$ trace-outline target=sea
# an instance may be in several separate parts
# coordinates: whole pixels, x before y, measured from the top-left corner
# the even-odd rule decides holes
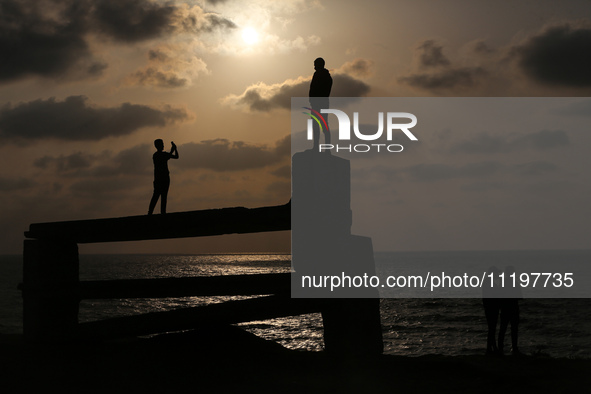
[[[419,356],[432,354],[453,356],[468,355],[481,355],[485,353],[487,328],[481,298],[397,298],[380,300],[381,315],[385,354],[408,356]],[[180,277],[290,272],[290,255],[280,254],[154,255],[82,255],[80,257],[80,280],[87,280]],[[520,307],[519,343],[521,353],[545,357],[587,359],[591,358],[591,299],[549,299],[538,298],[521,300]],[[324,346],[321,314],[304,315],[238,324],[242,328],[258,336],[278,343],[287,348],[321,352]],[[80,305],[79,322],[85,322],[120,316],[190,307],[231,300],[239,297],[185,297],[181,298],[97,300],[83,300]],[[1,255],[0,260],[0,334],[22,334],[22,296],[17,287],[22,281],[22,255]],[[439,261],[466,258],[490,259],[492,253],[500,260],[510,261],[518,253],[522,259],[524,252],[492,252],[391,252],[380,254],[380,258],[395,261],[400,259],[422,261],[433,259]],[[566,254],[577,253],[591,263],[591,251],[551,251],[558,263]],[[524,254],[533,260],[549,254],[544,251],[531,251]],[[509,329],[505,344],[510,344]]]

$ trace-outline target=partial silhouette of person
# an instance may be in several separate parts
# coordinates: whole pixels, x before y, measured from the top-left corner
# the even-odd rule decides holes
[[[500,325],[498,339],[498,345],[499,351],[502,355],[504,352],[504,340],[506,331],[509,323],[511,327],[511,353],[514,355],[519,355],[521,354],[518,347],[518,329],[520,317],[519,302],[522,298],[522,294],[519,285],[519,281],[516,281],[517,286],[515,287],[510,286],[506,288],[506,298],[500,299]],[[508,278],[516,272],[512,266],[507,266],[505,269],[505,278]],[[508,282],[512,285],[512,279]]]
[[[495,355],[499,353],[496,343],[496,329],[499,317],[500,309],[499,288],[500,284],[499,279],[499,275],[501,272],[497,267],[493,266],[487,270],[486,282],[483,285],[483,305],[488,328],[487,337],[487,342],[486,355]],[[491,274],[493,275],[492,282],[489,276]]]
[[[310,104],[313,110],[320,112],[321,109],[329,109],[329,98],[331,91],[333,81],[329,72],[325,67],[325,62],[323,58],[318,58],[314,60],[314,69],[316,70],[311,81],[309,91]],[[318,151],[320,135],[319,125],[314,122],[313,125],[313,131],[314,151]],[[331,141],[330,132],[327,127],[324,131],[325,143],[329,145]],[[326,119],[328,114],[321,114]]]
[[[161,202],[161,214],[166,214],[167,197],[170,184],[170,178],[168,166],[168,159],[178,159],[179,157],[177,146],[171,141],[171,151],[169,152],[164,151],[164,144],[162,139],[155,139],[154,144],[157,150],[153,155],[154,171],[154,180],[153,184],[154,188],[153,195],[150,202],[148,213],[148,215],[152,215],[155,207],[159,198]]]

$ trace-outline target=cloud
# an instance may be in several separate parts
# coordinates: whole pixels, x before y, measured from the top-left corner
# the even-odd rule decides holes
[[[237,171],[261,168],[281,163],[290,157],[291,149],[291,139],[288,135],[276,141],[274,145],[252,144],[241,141],[231,141],[224,139],[209,140],[198,142],[191,142],[179,146],[179,151],[182,158],[175,166],[178,170],[197,169],[207,169],[220,172]],[[43,170],[55,172],[63,177],[88,179],[141,177],[150,175],[153,169],[152,156],[154,149],[151,144],[140,144],[116,153],[108,150],[98,154],[79,152],[68,155],[53,156],[49,155],[34,160],[34,166]],[[276,170],[276,176],[289,178],[290,174],[289,166],[283,166]]]
[[[344,64],[336,71],[341,74],[345,74],[355,78],[363,78],[371,76],[373,73],[373,67],[374,63],[370,60],[361,58],[357,58],[353,60]]]
[[[151,173],[152,165],[151,157],[153,150],[149,144],[142,144],[124,150],[115,154],[111,151],[104,151],[99,154],[93,154],[82,152],[78,152],[68,155],[52,156],[48,155],[34,160],[34,166],[41,169],[54,171],[61,176],[76,177],[106,177],[128,175],[146,175]]]
[[[126,42],[134,42],[157,37],[164,34],[169,34],[173,32],[175,28],[173,22],[175,15],[176,7],[169,3],[160,4],[142,0],[132,0],[120,1],[98,0],[95,4],[90,14],[92,17],[93,26],[95,30],[115,40]]]
[[[9,81],[32,75],[36,75],[54,78],[63,78],[67,73],[69,78],[84,78],[100,76],[107,66],[92,54],[84,36],[86,31],[85,20],[85,5],[74,2],[58,4],[52,1],[27,1],[5,0],[0,3],[0,55],[2,59],[0,63],[0,81]],[[50,10],[55,10],[59,15],[53,18]]]
[[[559,130],[543,130],[522,135],[512,135],[508,136],[504,135],[493,135],[486,133],[480,133],[473,136],[468,139],[459,142],[450,147],[450,153],[489,154],[518,151],[526,149],[544,150],[562,147],[569,145],[570,141],[566,132]]]
[[[199,74],[208,72],[205,62],[193,54],[193,51],[187,49],[169,45],[150,50],[148,53],[148,65],[130,74],[122,84],[130,86],[136,85],[149,86],[166,89],[188,87]]]
[[[0,177],[0,192],[11,192],[19,190],[27,189],[35,185],[35,182],[29,179],[23,178],[10,178]]]
[[[483,40],[475,40],[469,44],[470,47],[473,52],[480,55],[488,55],[492,54],[496,52],[496,49],[491,47]]]
[[[591,26],[580,26],[573,23],[564,23],[559,25],[548,26],[539,33],[529,38],[523,44],[513,47],[512,52],[518,59],[519,65],[523,72],[532,79],[543,84],[562,85],[572,87],[591,86],[591,50]]]
[[[34,161],[34,166],[43,169],[47,169],[53,166],[57,172],[60,173],[74,171],[81,169],[85,169],[90,167],[95,159],[95,155],[88,155],[81,152],[77,152],[66,156],[62,155],[58,157],[46,156],[39,158]]]
[[[190,6],[186,4],[176,4],[169,2],[160,3],[144,0],[131,0],[121,1],[101,0],[93,2],[94,6],[90,14],[95,30],[114,40],[122,42],[136,42],[168,35],[175,33],[195,33],[210,32],[218,28],[235,28],[236,26],[233,22],[214,13],[205,12],[202,8],[196,5]]]
[[[163,70],[149,66],[131,74],[128,79],[128,84],[133,85],[146,85],[167,88],[175,88],[188,86],[189,82],[188,79],[181,76],[175,72],[170,70]]]
[[[419,55],[420,65],[424,67],[430,67],[447,66],[451,63],[443,53],[443,46],[436,44],[434,40],[426,40],[417,48],[422,51]]]
[[[458,47],[453,57],[446,52],[446,47],[432,39],[422,41],[414,48],[414,60],[409,70],[397,78],[398,83],[436,94],[452,94],[492,96],[571,95],[581,95],[582,89],[591,88],[591,53],[588,49],[591,45],[591,24],[588,19],[580,21],[568,21],[547,25],[526,36],[521,33],[504,45],[492,47],[482,39],[477,38]]]
[[[215,171],[238,171],[250,169],[261,168],[278,163],[289,158],[291,151],[290,144],[291,140],[289,135],[276,142],[275,146],[259,145],[255,145],[240,141],[230,141],[225,139],[221,139],[202,141],[198,143],[188,143],[179,147],[179,151],[182,155],[182,166],[185,168],[198,168],[207,169]]]
[[[425,40],[417,46],[415,55],[418,60],[418,72],[412,72],[408,75],[404,76],[398,78],[398,82],[417,88],[431,91],[454,90],[470,88],[477,86],[482,78],[488,75],[488,71],[484,68],[480,66],[462,66],[454,65],[443,53],[443,46],[439,45],[433,40]]]
[[[0,109],[0,136],[14,142],[23,142],[37,140],[53,139],[75,141],[100,140],[109,137],[128,135],[144,127],[162,127],[189,120],[191,117],[185,109],[168,107],[160,109],[144,105],[125,103],[115,107],[99,107],[89,104],[86,96],[71,96],[62,101],[58,101],[54,98],[21,103],[15,106],[9,104]]]
[[[428,90],[433,90],[474,87],[478,83],[478,79],[488,74],[482,67],[462,67],[443,70],[433,73],[426,73],[414,74],[404,77],[399,78],[399,82],[405,83],[411,86]]]
[[[308,94],[311,77],[298,77],[300,78],[287,80],[281,83],[269,85],[261,82],[250,86],[240,95],[229,95],[222,99],[222,103],[228,105],[245,108],[252,112],[268,112],[277,109],[291,109],[291,97],[307,97]],[[370,87],[368,84],[347,74],[342,73],[340,68],[332,77],[333,81],[331,97],[357,97],[364,96],[369,93]],[[369,62],[362,66],[360,61],[344,65],[350,69],[352,64],[357,64],[360,69],[367,70],[369,66]]]
[[[0,81],[8,81],[33,76],[52,78],[77,79],[99,77],[108,66],[93,53],[89,44],[92,39],[100,38],[127,44],[184,33],[195,34],[207,33],[219,29],[230,29],[236,27],[233,22],[217,14],[207,13],[197,5],[176,4],[169,2],[162,3],[145,0],[112,1],[108,0],[93,1],[89,0],[3,0],[0,4]]]

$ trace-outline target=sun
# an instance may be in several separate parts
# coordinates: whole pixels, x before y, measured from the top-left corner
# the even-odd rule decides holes
[[[242,37],[245,43],[249,45],[253,45],[257,43],[259,40],[259,35],[256,30],[250,27],[248,27],[242,30]]]

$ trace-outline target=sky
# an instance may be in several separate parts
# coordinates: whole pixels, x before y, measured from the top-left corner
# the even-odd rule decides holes
[[[140,215],[146,214],[152,191],[154,138],[163,138],[167,151],[174,140],[181,158],[169,164],[172,178],[168,201],[168,212],[239,206],[252,207],[284,204],[290,199],[290,98],[307,96],[315,58],[323,56],[334,80],[331,97],[589,97],[591,92],[591,1],[310,1],[302,0],[270,1],[26,0],[0,0],[0,253],[19,253],[29,223]],[[398,243],[376,238],[373,246],[378,250],[569,249],[588,248],[589,220],[589,139],[582,129],[529,130],[513,136],[490,128],[469,135],[444,131],[425,140],[421,154],[410,153],[394,164],[401,175],[395,180],[396,188],[380,196],[392,205],[407,236]],[[290,252],[290,232],[80,246],[84,253],[171,253]],[[480,208],[476,211],[450,201],[467,199]],[[367,181],[378,175],[377,168],[365,168]],[[365,232],[361,215],[353,229]],[[517,225],[522,238],[510,235]],[[443,190],[441,201],[433,197]]]

